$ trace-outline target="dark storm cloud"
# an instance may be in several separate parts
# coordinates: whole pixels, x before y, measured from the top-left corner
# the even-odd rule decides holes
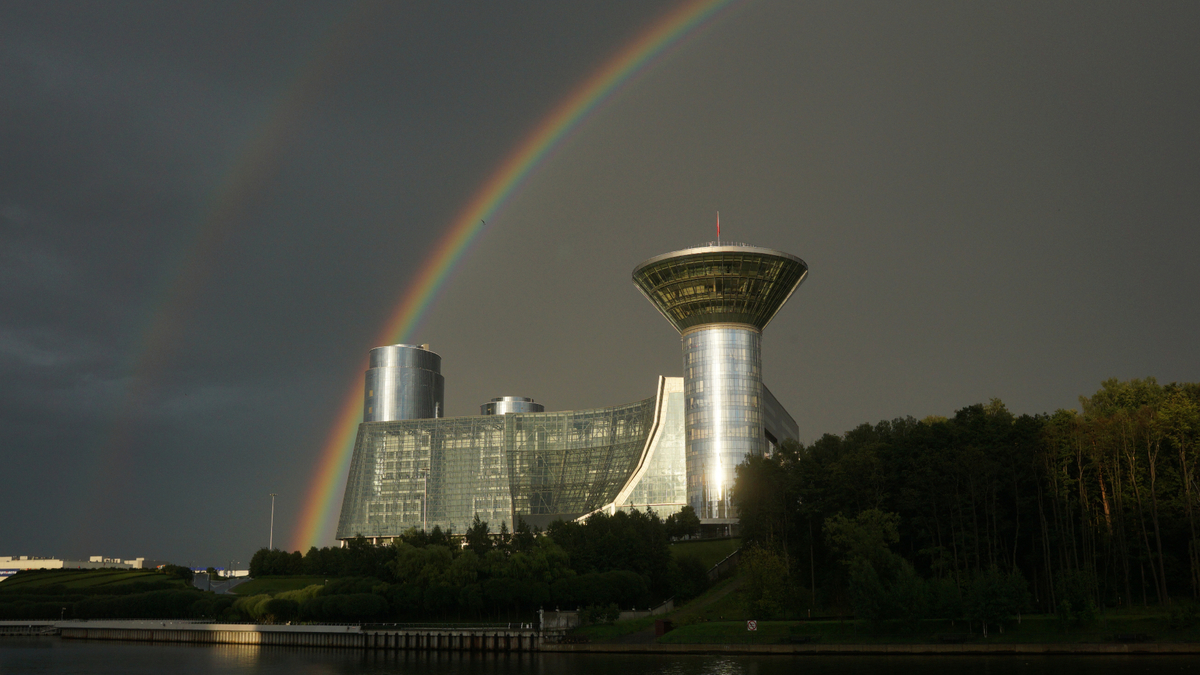
[[[450,414],[470,414],[499,394],[533,395],[554,410],[629,402],[650,395],[655,376],[679,374],[679,339],[629,284],[629,269],[651,255],[707,240],[718,207],[728,237],[796,252],[813,266],[810,278],[765,333],[766,382],[798,419],[804,440],[883,417],[939,414],[998,395],[1021,413],[1067,406],[1109,376],[1199,380],[1195,347],[1200,163],[1197,10],[1191,3],[1132,5],[745,2],[652,66],[594,114],[525,183],[452,276],[416,338],[443,354]],[[366,352],[436,238],[505,155],[576,85],[673,2],[390,4],[386,3],[32,3],[0,9],[0,509],[24,516],[0,521],[7,554],[142,555],[202,563],[245,557],[264,541],[269,492],[281,493],[275,534],[290,533],[322,443]]]
[[[483,176],[551,103],[666,5],[662,3],[537,4],[407,8],[381,3],[153,3],[85,6],[47,3],[6,7],[0,25],[0,157],[0,362],[6,510],[52,494],[32,518],[6,519],[2,539],[28,553],[82,554],[99,547],[155,556],[229,555],[257,541],[243,514],[264,490],[284,492],[283,504],[297,505],[330,417],[379,324],[430,243]],[[239,523],[229,535],[224,524],[178,530],[162,511],[188,511],[214,505]],[[280,143],[230,185],[257,140],[274,135]],[[219,243],[197,255],[207,231],[221,234]],[[159,349],[152,339],[165,329],[171,344]]]

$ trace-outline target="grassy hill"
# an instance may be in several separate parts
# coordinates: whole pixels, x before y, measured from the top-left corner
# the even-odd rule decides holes
[[[91,570],[32,570],[20,572],[0,583],[0,595],[49,594],[117,594],[152,584],[156,588],[186,588],[190,585],[181,579],[173,578],[154,570],[95,569]]]
[[[670,546],[671,553],[676,558],[688,555],[697,556],[707,569],[718,563],[741,546],[741,538],[717,539],[673,542]]]
[[[229,609],[235,599],[231,596],[221,597],[194,588],[191,583],[177,576],[153,570],[99,569],[95,570],[28,570],[17,573],[0,584],[0,619],[9,620],[34,619],[49,620],[63,618],[71,619],[152,618],[217,618]]]
[[[232,591],[236,595],[244,597],[263,594],[275,595],[282,592],[302,589],[312,585],[321,585],[328,581],[328,577],[318,576],[274,576],[254,579],[234,587]]]

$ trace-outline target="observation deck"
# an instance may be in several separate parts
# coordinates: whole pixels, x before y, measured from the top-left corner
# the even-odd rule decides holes
[[[672,252],[648,259],[635,268],[632,275],[635,285],[672,325],[681,333],[706,325],[720,323],[748,324],[762,331],[807,276],[808,266],[802,259],[779,250],[743,245],[711,244]]]

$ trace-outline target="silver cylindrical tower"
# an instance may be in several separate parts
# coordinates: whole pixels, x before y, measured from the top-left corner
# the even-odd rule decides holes
[[[544,406],[535,402],[532,398],[513,396],[494,397],[490,402],[480,405],[481,415],[503,415],[509,413],[537,413],[544,412]]]
[[[795,256],[772,249],[714,244],[665,254],[643,262],[633,272],[634,283],[681,334],[683,347],[686,465],[688,502],[701,519],[711,522],[737,518],[730,501],[736,466],[749,456],[764,454],[767,445],[763,430],[761,339],[762,331],[807,275],[808,265]]]
[[[443,417],[444,378],[440,372],[441,357],[428,349],[428,345],[398,344],[371,349],[369,367],[366,373],[364,393],[364,422],[372,422]]]
[[[762,456],[766,449],[761,406],[762,390],[761,367],[761,332],[753,325],[722,323],[691,328],[682,335],[684,367],[685,427],[686,437],[689,502],[703,518],[734,518],[729,504],[734,468],[748,456]]]

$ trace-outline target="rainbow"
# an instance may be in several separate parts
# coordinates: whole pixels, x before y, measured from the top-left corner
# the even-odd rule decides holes
[[[556,106],[491,174],[457,216],[421,266],[373,346],[407,341],[453,270],[474,241],[486,228],[486,221],[500,209],[529,175],[586,117],[630,79],[658,57],[736,0],[689,0],[660,18],[573,90],[569,96]],[[347,474],[361,414],[361,379],[356,377],[345,398],[324,444],[290,547],[296,551],[332,540],[337,497]]]
[[[354,39],[370,27],[370,7],[362,1],[340,9],[340,15],[324,27],[314,50],[297,63],[289,77],[247,135],[247,141],[209,193],[190,233],[180,240],[164,269],[176,271],[163,276],[163,281],[148,294],[137,339],[118,367],[121,380],[126,381],[108,433],[96,455],[106,459],[99,463],[92,487],[91,503],[107,503],[125,491],[138,419],[144,417],[143,408],[156,396],[156,380],[169,365],[172,353],[186,329],[189,311],[194,308],[211,272],[216,253],[233,233],[264,183],[270,181],[280,166],[280,158],[295,135],[305,109],[312,105],[345,66]],[[107,526],[102,521],[102,511],[88,510],[76,521],[74,541],[95,541],[94,531]]]

